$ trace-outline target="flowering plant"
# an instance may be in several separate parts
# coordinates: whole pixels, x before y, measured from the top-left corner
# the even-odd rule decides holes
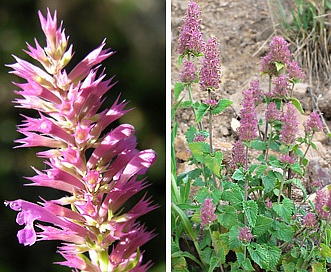
[[[105,80],[106,75],[104,69],[100,72],[100,63],[114,53],[108,49],[104,49],[105,42],[90,53],[69,72],[65,68],[73,56],[72,45],[68,46],[68,39],[62,27],[62,22],[58,28],[56,11],[53,17],[48,9],[46,18],[39,12],[42,29],[46,37],[46,47],[42,48],[36,39],[34,47],[28,44],[27,54],[40,63],[40,68],[24,60],[15,57],[17,62],[8,66],[13,69],[12,73],[24,79],[26,83],[15,83],[22,90],[15,92],[24,98],[14,100],[19,107],[38,111],[39,118],[24,116],[24,120],[17,130],[26,137],[16,141],[20,147],[45,147],[44,151],[37,152],[37,156],[44,159],[47,167],[43,172],[34,168],[36,175],[27,179],[32,180],[31,186],[43,186],[63,191],[66,195],[58,199],[47,200],[40,197],[40,202],[36,204],[21,199],[4,202],[12,209],[18,212],[16,222],[24,227],[17,234],[20,243],[32,246],[36,241],[49,240],[64,241],[57,251],[66,259],[58,264],[70,267],[77,271],[145,271],[151,266],[151,262],[143,263],[143,251],[139,248],[156,235],[136,220],[157,207],[146,194],[132,208],[124,206],[131,197],[145,189],[148,185],[144,179],[139,179],[155,161],[156,155],[153,150],[138,151],[134,127],[128,124],[122,124],[106,132],[106,128],[129,111],[124,109],[128,102],[117,99],[110,108],[99,111],[104,100],[103,96],[114,84],[111,79]]]
[[[269,52],[261,61],[261,80],[252,81],[249,88],[243,91],[242,108],[239,115],[241,124],[237,130],[238,139],[233,145],[230,162],[223,162],[223,152],[214,149],[212,135],[212,117],[221,112],[232,103],[224,98],[216,103],[210,103],[211,93],[217,91],[219,80],[215,81],[214,76],[220,74],[215,72],[203,73],[207,62],[209,71],[219,71],[219,60],[205,61],[210,56],[217,56],[210,47],[205,53],[198,80],[176,83],[174,91],[172,146],[172,267],[173,271],[241,271],[259,271],[263,269],[267,271],[325,271],[330,266],[331,258],[330,233],[331,190],[316,190],[316,200],[308,202],[306,190],[302,182],[308,162],[306,156],[309,148],[318,149],[313,142],[314,133],[324,129],[318,112],[312,112],[303,124],[303,130],[299,128],[298,115],[304,113],[300,103],[293,95],[293,86],[303,78],[303,73],[291,56],[286,40],[277,36],[272,39]],[[192,107],[196,126],[189,127],[185,134],[187,143],[191,153],[189,161],[191,170],[178,175],[176,165],[176,151],[174,143],[177,136],[176,110],[180,107]],[[200,81],[201,90],[209,92],[209,102],[194,102],[191,87]],[[293,195],[294,186],[302,191],[302,203],[294,202]],[[259,82],[267,76],[268,90],[262,89]],[[179,98],[186,88],[189,93],[189,99]],[[201,82],[218,82],[212,86],[205,87]],[[257,107],[266,114],[257,115]],[[189,8],[197,4],[190,0]],[[206,115],[207,121],[203,122]]]

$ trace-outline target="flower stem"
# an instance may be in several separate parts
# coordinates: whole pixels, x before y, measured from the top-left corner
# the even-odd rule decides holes
[[[188,86],[187,84],[187,89],[189,94],[189,98],[192,105],[191,104],[191,108],[193,112],[195,118],[195,122],[197,122],[197,114],[195,109],[193,105],[193,97],[191,88],[191,84],[189,84]],[[198,122],[197,124],[199,132],[200,131],[202,130],[202,126],[201,122]]]

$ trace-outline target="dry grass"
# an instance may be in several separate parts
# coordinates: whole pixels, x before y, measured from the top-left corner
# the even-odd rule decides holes
[[[331,0],[298,0],[294,1],[284,0],[269,0],[269,5],[274,26],[275,33],[281,35],[288,40],[295,49],[294,56],[299,65],[306,73],[309,84],[314,86],[318,89],[320,85],[331,85]]]

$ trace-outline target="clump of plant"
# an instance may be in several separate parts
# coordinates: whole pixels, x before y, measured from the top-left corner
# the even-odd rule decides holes
[[[308,202],[306,191],[302,183],[308,161],[306,157],[307,151],[311,148],[317,149],[313,141],[314,133],[324,129],[318,112],[312,112],[303,124],[304,131],[299,130],[298,114],[303,114],[301,104],[293,95],[293,86],[303,78],[303,73],[295,61],[289,49],[289,44],[281,37],[276,36],[271,40],[269,52],[261,60],[261,80],[265,79],[269,82],[267,91],[262,89],[258,80],[251,82],[250,87],[244,91],[238,131],[238,139],[233,145],[231,162],[225,166],[223,162],[223,153],[213,149],[212,119],[230,105],[231,101],[224,99],[217,101],[211,98],[202,102],[194,101],[191,89],[193,84],[200,84],[201,91],[214,92],[219,88],[220,66],[216,38],[209,39],[202,47],[201,51],[193,53],[189,48],[180,52],[179,64],[187,57],[188,61],[203,56],[198,74],[192,61],[182,64],[181,82],[175,84],[172,118],[173,123],[172,138],[172,214],[172,271],[258,271],[262,269],[269,271],[325,271],[331,261],[331,228],[330,224],[331,200],[331,190],[317,190],[315,202]],[[177,175],[174,141],[177,136],[178,125],[174,114],[179,107],[190,107],[194,113],[196,126],[190,126],[186,132],[186,139],[192,155],[189,162],[194,169]],[[199,7],[194,1],[190,1],[183,25],[196,25],[199,20]],[[293,187],[301,188],[303,201],[297,204],[293,199]],[[264,109],[265,115],[258,118],[256,111],[257,106]],[[186,89],[189,99],[180,98]],[[185,37],[202,37],[194,34]],[[196,26],[193,31],[201,31]],[[189,31],[186,26],[182,31]],[[205,131],[203,124],[207,124]],[[184,47],[181,43],[179,49]]]
[[[331,27],[330,23],[331,13],[331,0],[298,0],[294,1],[293,6],[288,9],[288,5],[284,4],[282,0],[273,1],[269,0],[277,25],[276,30],[295,46],[296,50],[294,53],[296,59],[300,66],[303,67],[307,75],[310,85],[313,81],[313,79],[317,79],[318,84],[323,82],[330,83],[331,63],[331,49],[330,45],[331,41]]]

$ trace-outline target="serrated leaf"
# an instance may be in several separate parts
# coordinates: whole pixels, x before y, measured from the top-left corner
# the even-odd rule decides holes
[[[264,234],[271,226],[273,222],[273,219],[267,217],[262,215],[258,215],[257,218],[256,223],[252,231],[253,235],[260,236]]]
[[[224,227],[228,229],[229,229],[233,226],[239,225],[238,224],[238,218],[237,211],[234,207],[230,206],[224,206],[221,213],[217,218],[219,223]]]
[[[249,201],[244,201],[243,204],[244,214],[245,214],[248,221],[248,223],[251,228],[255,226],[256,221],[258,212],[258,208],[257,203],[253,200],[247,200]]]
[[[271,247],[264,244],[263,245],[257,244],[252,245],[252,244],[247,247],[251,257],[261,268],[268,270],[274,270],[280,258],[281,252],[280,248],[276,247],[278,246],[273,246]]]
[[[293,201],[287,198],[284,198],[281,204],[277,202],[273,204],[272,208],[277,214],[280,217],[287,223],[291,223],[290,222],[292,218],[292,212],[294,208],[294,206]]]
[[[198,132],[196,127],[192,126],[190,126],[188,130],[187,130],[185,134],[187,142],[189,143],[193,142],[194,139],[197,133]]]
[[[205,158],[210,152],[210,146],[208,143],[202,142],[191,142],[193,143],[188,143],[188,145],[192,153],[193,158],[195,158],[198,162],[203,163],[205,162]]]
[[[176,82],[174,86],[174,99],[175,101],[178,100],[179,96],[184,89],[185,89],[185,85],[184,84],[180,82]]]
[[[218,176],[220,175],[221,164],[223,159],[223,153],[219,151],[218,151],[213,154],[208,154],[205,158],[205,163],[206,167],[210,169],[214,175]]]
[[[298,162],[297,162],[294,164],[290,165],[290,168],[295,172],[301,175],[303,175],[303,171]]]
[[[232,250],[237,248],[241,246],[242,246],[242,242],[238,239],[239,231],[238,226],[233,226],[229,231],[229,249]]]
[[[232,206],[238,210],[242,210],[243,194],[239,188],[234,188],[232,189],[223,191],[222,196],[222,200],[227,201],[229,202],[231,206]]]
[[[239,168],[233,173],[232,178],[233,179],[237,181],[240,181],[245,179],[245,176],[243,172],[242,168]]]
[[[213,109],[211,111],[212,114],[215,115],[221,113],[223,111],[233,103],[231,100],[223,99],[222,99],[218,101],[218,105]]]
[[[304,112],[301,104],[299,100],[295,98],[291,97],[290,99],[292,102],[292,103],[297,109],[301,114],[304,114]]]
[[[213,272],[216,267],[218,266],[218,262],[219,262],[217,257],[213,256],[213,258],[212,256],[209,262],[209,268],[208,272]]]
[[[198,108],[196,115],[196,121],[197,123],[201,122],[202,119],[209,110],[210,108],[210,106],[203,103],[201,103]]]
[[[294,235],[294,231],[291,226],[284,224],[286,223],[280,222],[278,226],[277,225],[277,230],[272,234],[278,239],[286,242],[291,243]]]
[[[251,245],[250,244],[247,248],[250,255],[253,261],[259,265],[261,269],[262,268],[267,269],[269,266],[269,256],[268,256],[266,248],[258,244],[255,244],[255,248]]]
[[[265,142],[260,140],[253,140],[252,142],[251,140],[250,147],[256,150],[263,151],[267,149],[267,146]]]
[[[263,185],[264,185],[264,191],[265,193],[269,193],[269,192],[273,191],[277,184],[277,180],[276,176],[273,171],[268,171],[267,175],[261,177]]]

